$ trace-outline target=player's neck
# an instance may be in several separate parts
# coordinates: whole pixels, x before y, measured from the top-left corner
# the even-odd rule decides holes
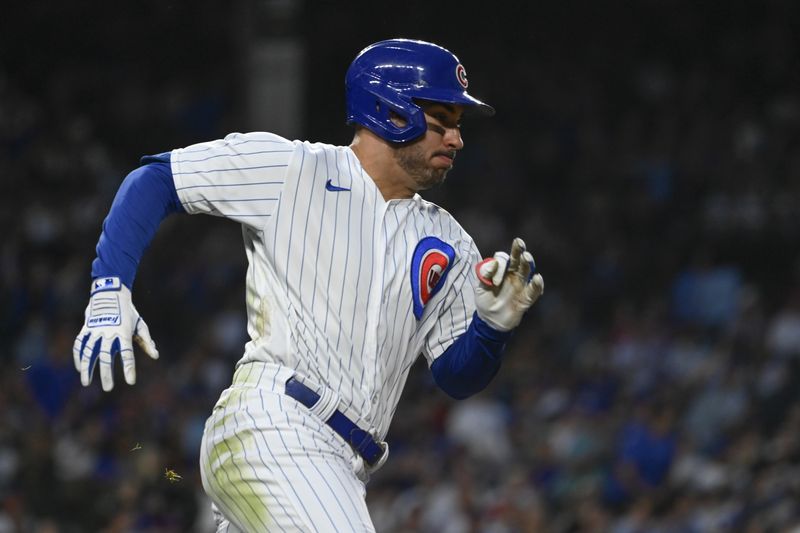
[[[407,174],[397,163],[388,145],[384,142],[369,135],[360,134],[355,136],[350,146],[351,149],[359,160],[360,164],[371,178],[381,193],[385,201],[396,199],[407,199],[413,197],[416,191],[408,185],[414,183]]]

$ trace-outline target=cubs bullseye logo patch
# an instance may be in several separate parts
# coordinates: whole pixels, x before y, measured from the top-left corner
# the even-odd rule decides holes
[[[448,273],[455,259],[455,252],[452,246],[435,237],[424,237],[416,246],[412,257],[411,270],[411,280],[414,315],[418,320],[422,317],[425,305],[444,285]]]

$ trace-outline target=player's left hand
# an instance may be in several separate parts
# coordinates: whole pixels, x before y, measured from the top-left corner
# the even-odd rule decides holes
[[[492,258],[485,259],[477,264],[475,268],[479,282],[475,290],[477,312],[479,317],[498,331],[510,331],[519,325],[525,313],[541,295],[544,289],[544,282],[542,276],[535,272],[535,265],[532,255],[526,250],[524,241],[518,237],[512,241],[511,255],[504,252],[496,252]]]
[[[114,387],[113,374],[113,359],[118,353],[122,361],[125,381],[130,385],[136,384],[136,373],[132,342],[135,341],[152,359],[157,359],[159,355],[148,327],[133,305],[130,290],[116,277],[97,278],[93,281],[89,303],[85,312],[85,322],[73,345],[73,357],[76,370],[80,371],[82,386],[90,385],[96,366],[99,361],[102,387],[104,391],[109,391]]]

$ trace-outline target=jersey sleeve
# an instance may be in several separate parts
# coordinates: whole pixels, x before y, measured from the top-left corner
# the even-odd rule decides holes
[[[480,254],[474,242],[470,240],[463,243],[459,250],[457,259],[452,270],[449,274],[448,279],[453,279],[448,288],[443,305],[439,309],[439,315],[432,329],[427,336],[423,349],[423,353],[429,365],[437,358],[460,336],[468,329],[475,311],[474,284],[477,280],[473,268],[480,260]]]
[[[204,213],[231,219],[256,229],[262,228],[273,214],[280,198],[288,167],[297,144],[272,133],[255,132],[245,134],[233,133],[220,140],[201,143],[174,150],[171,154],[172,173],[178,197],[185,211],[190,214]]]

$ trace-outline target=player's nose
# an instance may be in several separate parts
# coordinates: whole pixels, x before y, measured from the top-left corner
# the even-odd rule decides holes
[[[455,150],[460,150],[464,148],[464,143],[459,128],[455,127],[453,128],[446,128],[445,135],[443,136],[443,140],[448,148]]]

